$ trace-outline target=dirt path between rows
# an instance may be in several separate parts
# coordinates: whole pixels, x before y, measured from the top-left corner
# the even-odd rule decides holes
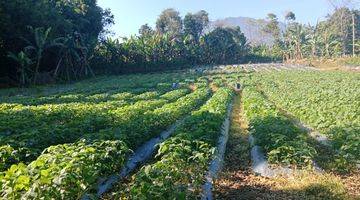
[[[331,175],[323,175],[306,171],[302,172],[297,175],[287,177],[267,178],[255,175],[251,170],[250,147],[248,141],[248,125],[245,119],[241,104],[241,94],[235,98],[228,141],[227,148],[225,155],[225,162],[224,167],[218,178],[214,184],[215,189],[213,194],[215,199],[232,199],[247,200],[251,199],[262,200],[287,200],[292,199],[296,200],[305,199],[354,199],[354,197],[348,197],[347,192],[341,184],[339,178]]]
[[[244,120],[240,102],[241,100],[241,95],[238,95],[235,99],[231,120],[230,133],[225,156],[225,164],[223,170],[219,175],[219,179],[215,182],[215,190],[214,195],[215,199],[284,199],[289,196],[275,191],[271,192],[271,183],[270,179],[257,176],[251,172],[250,146],[248,142],[247,122]]]
[[[281,114],[292,120],[295,125],[301,129],[307,132],[312,139],[310,142],[315,148],[318,153],[315,159],[316,161],[324,171],[324,172],[331,176],[335,177],[343,183],[346,188],[347,192],[351,199],[360,199],[360,170],[358,169],[344,174],[337,171],[333,168],[335,163],[334,162],[335,154],[334,149],[332,149],[330,140],[324,135],[319,132],[308,125],[303,123],[292,114],[282,108],[277,106],[275,102],[273,102],[258,86],[258,91],[272,104],[279,110]]]

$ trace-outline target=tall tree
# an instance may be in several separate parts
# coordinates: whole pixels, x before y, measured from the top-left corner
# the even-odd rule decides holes
[[[10,58],[17,62],[18,62],[19,66],[18,71],[20,78],[20,85],[23,86],[24,86],[30,83],[31,80],[30,73],[31,75],[30,71],[31,71],[29,66],[32,64],[32,60],[22,51],[17,54],[12,53],[10,52],[8,56]]]
[[[179,12],[171,8],[170,8],[163,11],[162,12],[159,16],[156,22],[156,30],[161,34],[166,34],[166,33],[172,36],[177,36],[181,34],[182,30],[182,20],[180,16]]]
[[[352,10],[353,17],[354,23],[354,32],[353,39],[355,40],[353,46],[354,44],[354,49],[355,55],[358,55],[360,50],[360,19],[360,10],[358,9],[354,10]]]
[[[204,36],[205,55],[203,59],[207,62],[219,64],[230,63],[236,63],[241,62],[244,56],[245,52],[247,48],[247,43],[246,38],[241,31],[239,27],[233,28],[229,27],[223,28],[218,26],[217,28]]]
[[[202,10],[194,14],[190,13],[188,13],[184,18],[184,33],[187,35],[192,35],[190,36],[194,37],[195,41],[199,41],[200,36],[203,34],[204,30],[208,25],[209,21],[208,13],[206,11]]]
[[[342,53],[337,51],[340,49],[336,48],[340,45],[341,41],[333,27],[330,23],[329,21],[321,21],[323,22],[319,22],[318,27],[319,40],[319,44],[321,52],[321,56],[329,57],[332,56],[341,54]]]
[[[13,66],[18,64],[8,57],[8,51],[13,52],[18,52],[22,51],[24,47],[28,45],[22,38],[29,40],[33,40],[33,34],[27,30],[27,26],[38,27],[42,27],[51,28],[51,32],[47,35],[49,40],[56,38],[74,34],[76,32],[80,34],[84,43],[88,46],[90,51],[94,48],[99,38],[104,37],[107,31],[107,27],[113,23],[113,16],[109,10],[104,10],[96,4],[97,0],[78,0],[74,1],[64,0],[42,0],[37,1],[15,0],[1,0],[0,6],[0,77],[6,76],[15,79],[16,70]],[[58,62],[58,55],[62,48],[53,48],[44,51],[42,54],[43,58],[39,70],[46,72],[53,71]]]
[[[319,30],[319,22],[316,22],[318,23],[314,26],[311,26],[310,23],[307,27],[307,33],[306,38],[308,42],[309,43],[305,44],[307,46],[307,50],[311,53],[308,54],[311,55],[312,58],[315,58],[318,54],[318,48],[320,39]]]
[[[141,36],[148,36],[154,34],[154,30],[147,24],[145,24],[141,26],[139,30],[140,37]]]
[[[333,25],[333,28],[336,34],[340,37],[341,41],[341,45],[342,53],[343,56],[350,52],[351,50],[352,32],[352,13],[349,8],[343,7],[339,8],[336,8],[334,13],[328,17],[329,22],[332,27]]]
[[[274,37],[275,41],[279,41],[280,39],[280,29],[278,19],[276,15],[272,13],[269,13],[267,16],[268,23],[267,21],[267,23],[263,29],[263,31],[270,34]]]
[[[291,11],[290,11],[286,13],[285,16],[285,20],[288,21],[295,21],[296,19],[296,18],[295,14]]]
[[[287,60],[291,58],[291,55],[293,50],[291,47],[291,34],[290,29],[293,28],[294,25],[293,25],[296,19],[295,14],[291,11],[290,11],[286,13],[284,17],[285,19],[285,31],[283,34],[284,45],[283,52],[283,56],[285,60]]]
[[[306,42],[306,34],[305,29],[303,25],[299,23],[292,23],[288,30],[289,45],[290,44],[289,48],[292,50],[293,50],[293,56],[291,56],[295,59],[302,59],[303,57],[303,47]]]

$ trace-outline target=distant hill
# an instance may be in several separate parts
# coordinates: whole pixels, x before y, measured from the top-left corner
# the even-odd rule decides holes
[[[249,43],[254,44],[264,44],[271,45],[274,41],[273,37],[269,34],[265,33],[262,31],[263,27],[267,24],[267,21],[263,19],[257,19],[246,17],[227,17],[229,18],[214,20],[216,21],[211,21],[209,26],[209,30],[213,30],[215,28],[220,26],[223,27],[232,27],[239,26],[241,30],[245,35],[249,42]],[[282,31],[285,27],[285,24],[284,24],[280,22],[281,23],[279,25]]]

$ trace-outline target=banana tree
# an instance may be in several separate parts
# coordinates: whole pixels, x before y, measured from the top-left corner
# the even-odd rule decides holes
[[[61,39],[61,41],[60,58],[54,72],[54,76],[55,78],[59,76],[61,72],[62,73],[66,76],[68,81],[70,81],[73,74],[75,74],[73,67],[75,62],[80,60],[80,55],[78,54],[76,45],[74,41],[73,37],[69,35]]]
[[[320,38],[318,31],[318,22],[315,27],[308,25],[306,29],[306,35],[305,37],[307,42],[305,45],[305,52],[310,52],[310,56],[313,58],[315,58],[318,54],[318,50],[319,46]]]
[[[28,45],[23,49],[26,53],[35,55],[36,64],[35,66],[33,83],[35,84],[37,81],[38,76],[41,63],[41,60],[45,51],[51,47],[60,46],[61,44],[54,42],[57,40],[50,40],[49,33],[50,35],[51,29],[52,28],[47,28],[46,31],[43,27],[39,27],[35,28],[29,27],[30,30],[33,34],[33,40],[30,40],[23,38]]]
[[[327,22],[326,21],[324,22],[320,22],[318,27],[319,37],[319,44],[321,47],[321,55],[326,57],[330,57],[336,55],[342,55],[341,40],[337,34],[333,26]]]
[[[30,73],[31,73],[30,65],[32,64],[32,60],[22,51],[21,51],[17,54],[15,54],[11,52],[9,52],[8,57],[12,59],[18,63],[19,65],[18,69],[17,70],[20,75],[20,84],[23,86],[27,85],[27,83],[31,81],[31,77]]]
[[[94,76],[94,74],[89,64],[89,61],[92,57],[87,47],[81,44],[81,40],[79,35],[73,34],[75,35],[68,35],[62,38],[57,38],[57,42],[61,48],[60,49],[60,58],[56,67],[54,71],[54,77],[58,77],[61,72],[65,75],[68,81],[70,81],[72,77],[76,79],[84,75],[86,76],[90,74]]]
[[[289,36],[290,44],[294,49],[294,56],[292,56],[296,59],[302,59],[303,57],[303,50],[302,52],[303,46],[306,42],[306,33],[302,25],[298,23],[294,23],[289,29]]]

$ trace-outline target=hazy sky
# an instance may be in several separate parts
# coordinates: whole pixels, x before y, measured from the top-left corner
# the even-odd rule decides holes
[[[203,9],[207,11],[211,20],[228,17],[235,17],[239,16],[257,18],[265,18],[267,14],[271,12],[277,14],[281,21],[283,20],[283,16],[286,11],[292,11],[296,14],[297,20],[303,23],[310,23],[315,24],[318,19],[324,19],[327,13],[332,12],[332,6],[325,0],[98,0],[99,5],[104,8],[110,8],[115,17],[115,25],[113,25],[112,29],[116,34],[116,36],[127,36],[137,33],[139,28],[142,24],[148,23],[149,25],[154,26],[157,17],[161,11],[167,8],[174,8],[179,11],[182,17],[189,12],[195,12]]]

